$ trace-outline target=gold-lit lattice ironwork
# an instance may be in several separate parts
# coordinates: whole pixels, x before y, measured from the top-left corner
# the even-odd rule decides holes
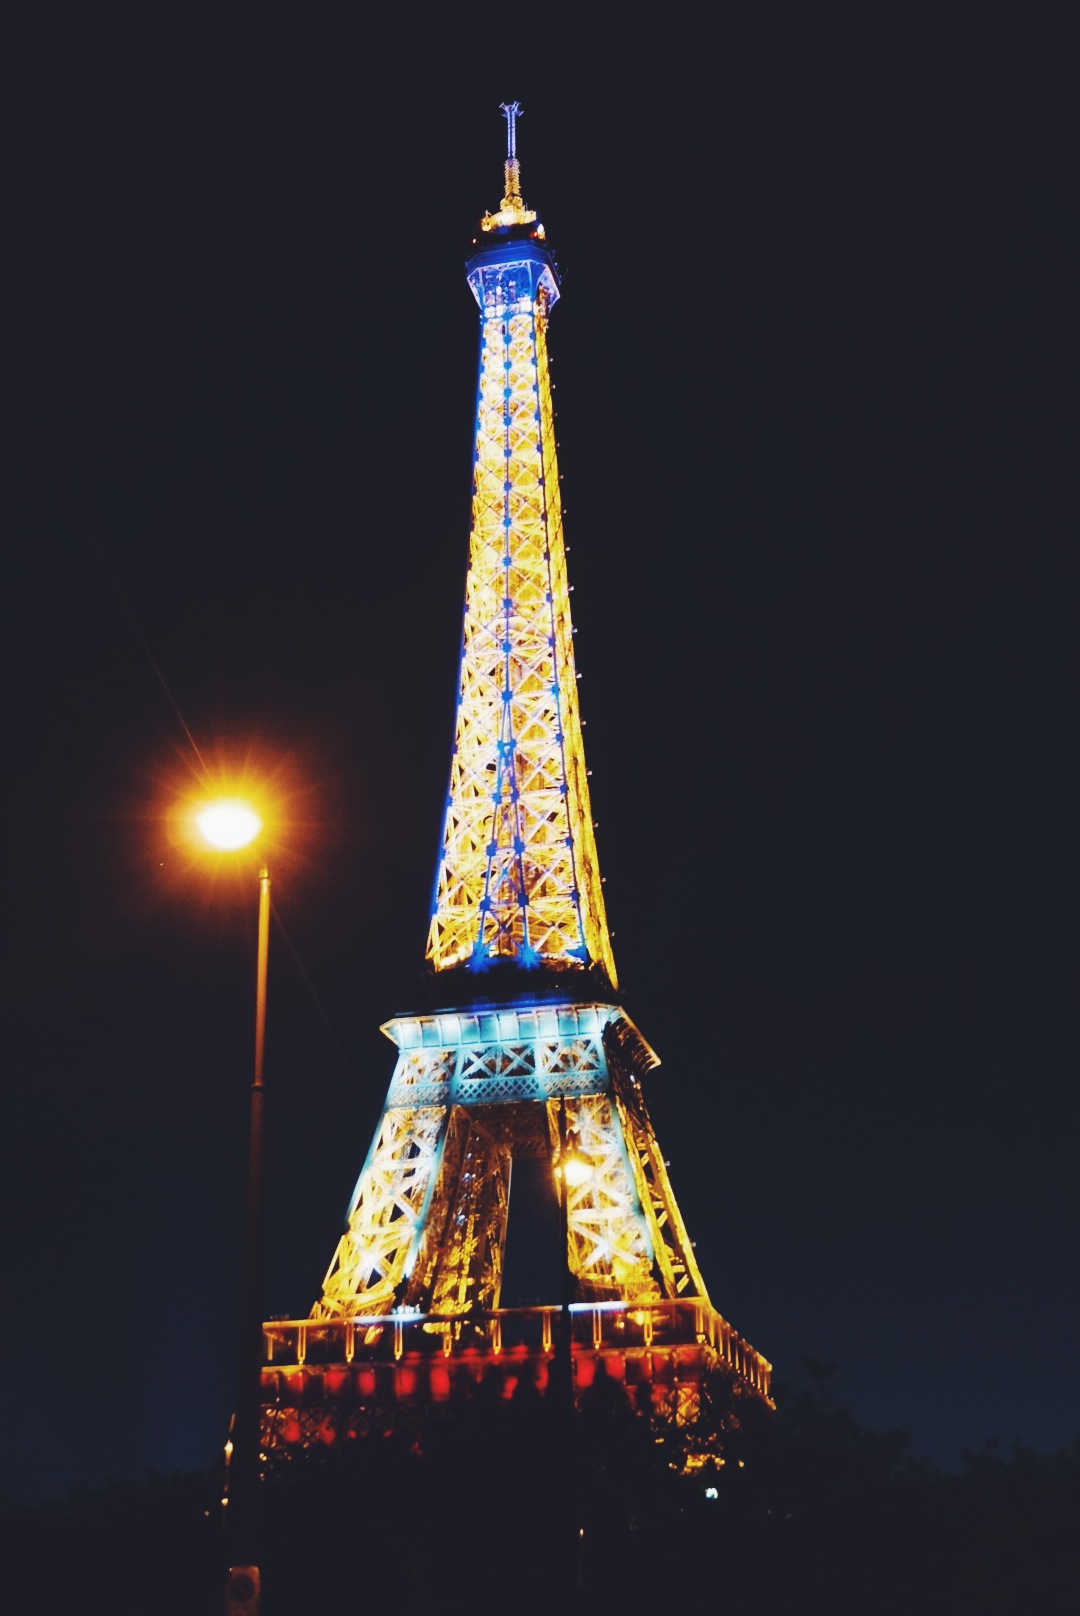
[[[427,956],[436,970],[511,960],[528,967],[600,966],[614,986],[615,972],[603,901],[584,758],[571,623],[546,338],[547,317],[559,290],[547,254],[529,237],[475,257],[468,277],[481,309],[482,325],[475,450],[473,510],[455,741]]]
[[[436,1106],[386,1108],[357,1190],[346,1229],[324,1282],[323,1307],[327,1312],[368,1310],[375,1311],[392,1306],[409,1255],[423,1223],[434,1166],[442,1148],[444,1111]]]

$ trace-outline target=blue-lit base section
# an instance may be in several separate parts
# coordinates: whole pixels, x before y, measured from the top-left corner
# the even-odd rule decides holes
[[[645,1107],[639,1076],[659,1063],[624,1011],[610,1003],[526,1000],[395,1017],[382,1029],[399,1048],[388,1096],[313,1317],[342,1319],[387,1314],[404,1305],[428,1314],[499,1308],[514,1157],[547,1160],[565,1224],[567,1262],[577,1299],[633,1303],[707,1297]]]
[[[395,1042],[400,1052],[387,1099],[387,1107],[422,1104],[479,1105],[510,1101],[542,1101],[557,1096],[604,1093],[611,1083],[604,1034],[613,1021],[629,1021],[618,1007],[594,1003],[538,1003],[526,1000],[514,1005],[446,1011],[425,1015],[393,1018],[380,1029]]]

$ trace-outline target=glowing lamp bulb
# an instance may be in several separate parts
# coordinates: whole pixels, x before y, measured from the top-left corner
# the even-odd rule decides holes
[[[564,1173],[567,1184],[572,1188],[580,1187],[590,1178],[592,1171],[591,1165],[582,1157],[572,1152],[566,1158],[564,1165]]]
[[[212,846],[223,851],[232,851],[247,845],[257,836],[262,828],[262,820],[247,804],[236,800],[222,800],[206,806],[196,815],[196,823],[203,838]]]

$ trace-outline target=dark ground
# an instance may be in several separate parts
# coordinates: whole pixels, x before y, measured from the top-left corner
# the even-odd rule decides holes
[[[827,1374],[815,1369],[816,1391],[789,1399],[778,1416],[743,1408],[740,1428],[724,1438],[725,1462],[680,1475],[683,1440],[652,1428],[600,1382],[571,1430],[542,1409],[482,1402],[417,1432],[293,1467],[266,1490],[263,1503],[264,1616],[294,1616],[320,1608],[348,1614],[403,1601],[423,1609],[464,1610],[505,1602],[520,1610],[590,1610],[687,1600],[704,1609],[737,1604],[773,1616],[802,1605],[850,1616],[898,1616],[916,1609],[938,1616],[1051,1616],[1074,1609],[1080,1586],[1075,1520],[1080,1500],[1080,1448],[1042,1457],[1023,1451],[967,1455],[959,1472],[945,1475],[911,1456],[904,1435],[868,1432],[830,1402]],[[106,1609],[116,1616],[152,1609],[166,1616],[207,1616],[221,1609],[222,1549],[216,1478],[192,1476],[74,1495],[66,1505],[14,1512],[0,1520],[7,1586],[34,1590],[35,1610]]]

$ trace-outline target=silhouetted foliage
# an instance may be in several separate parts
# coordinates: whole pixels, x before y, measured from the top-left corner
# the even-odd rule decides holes
[[[263,1509],[265,1616],[305,1616],[311,1611],[359,1612],[389,1598],[421,1609],[466,1610],[501,1601],[518,1610],[641,1608],[643,1601],[743,1602],[757,1613],[785,1612],[807,1605],[837,1613],[929,1612],[960,1616],[1062,1611],[1078,1607],[1080,1572],[1075,1526],[1080,1508],[1080,1443],[1053,1455],[987,1450],[967,1455],[960,1473],[944,1473],[910,1454],[904,1434],[869,1432],[831,1401],[825,1373],[809,1391],[781,1395],[774,1415],[749,1399],[734,1404],[721,1382],[705,1400],[702,1426],[693,1434],[654,1423],[633,1408],[623,1386],[599,1373],[573,1419],[533,1393],[436,1408],[415,1424],[300,1457],[266,1481]],[[218,1614],[224,1549],[216,1500],[219,1480],[208,1475],[76,1493],[64,1504],[7,1512],[2,1518],[4,1562],[18,1609]]]
[[[163,1616],[206,1611],[220,1612],[222,1601],[221,1540],[218,1479],[208,1474],[161,1478],[153,1475],[145,1485],[113,1484],[98,1489],[78,1488],[66,1500],[36,1508],[7,1508],[0,1517],[0,1563],[7,1610],[52,1613],[95,1610],[123,1616],[132,1611],[161,1612]]]

